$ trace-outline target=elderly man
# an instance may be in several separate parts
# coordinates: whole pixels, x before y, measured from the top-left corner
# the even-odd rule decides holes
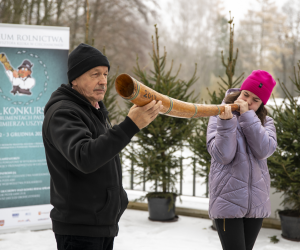
[[[128,203],[127,195],[122,186],[122,176],[120,160],[118,154],[130,141],[135,134],[155,119],[161,108],[161,102],[154,101],[143,107],[133,106],[124,121],[112,127],[107,117],[108,113],[102,101],[105,95],[107,84],[107,77],[110,67],[108,60],[100,51],[86,44],[80,44],[68,57],[68,78],[70,84],[59,87],[52,95],[45,108],[45,117],[43,125],[43,138],[48,166],[51,177],[50,189],[51,195],[51,203],[54,207],[50,215],[57,243],[58,250],[64,249],[107,250],[113,249],[114,238],[118,233],[118,222]]]

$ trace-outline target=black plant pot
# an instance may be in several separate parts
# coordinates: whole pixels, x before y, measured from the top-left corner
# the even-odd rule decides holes
[[[281,222],[282,233],[282,237],[289,240],[296,241],[300,241],[300,214],[295,211],[287,210],[283,210],[285,211],[280,211],[279,214]]]
[[[149,215],[149,219],[155,221],[175,221],[179,218],[175,215],[175,207],[176,195],[173,195],[174,203],[170,210],[169,211],[169,207],[171,200],[170,198],[156,197],[148,197],[148,205]]]

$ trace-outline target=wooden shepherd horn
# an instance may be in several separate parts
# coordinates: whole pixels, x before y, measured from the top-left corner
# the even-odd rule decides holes
[[[147,104],[153,100],[162,101],[163,108],[160,113],[166,115],[174,117],[185,118],[192,118],[213,116],[218,115],[225,111],[225,105],[215,105],[197,104],[184,102],[159,93],[146,86],[132,77],[127,74],[121,74],[116,78],[115,85],[116,90],[119,95],[126,100],[130,101],[138,106],[143,106]],[[228,104],[231,106],[231,110],[235,111],[239,109],[239,106],[236,104]]]

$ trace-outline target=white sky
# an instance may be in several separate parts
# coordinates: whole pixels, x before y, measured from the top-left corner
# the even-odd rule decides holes
[[[254,9],[258,8],[258,4],[256,0],[223,0],[224,13],[229,19],[229,11],[231,11],[231,13],[234,18],[234,22],[236,26],[237,27],[245,14],[247,13],[249,9]],[[175,5],[176,1],[177,0],[158,0],[158,4],[160,5],[160,10],[158,10],[161,22],[167,23],[167,26],[169,26],[168,21],[169,22],[176,17],[174,17],[175,13],[169,9],[169,4]],[[281,10],[282,6],[287,2],[290,0],[273,0],[278,7],[279,10]],[[294,0],[295,2],[300,0]],[[188,4],[188,0],[187,0],[187,4]],[[170,26],[172,26],[171,22]]]
[[[234,23],[238,24],[243,18],[243,16],[247,13],[249,9],[253,9],[257,8],[257,2],[254,0],[223,0],[224,4],[224,8],[226,15],[230,10],[234,19]],[[282,7],[288,0],[273,0],[278,7],[279,11]],[[298,1],[300,0],[295,0]]]

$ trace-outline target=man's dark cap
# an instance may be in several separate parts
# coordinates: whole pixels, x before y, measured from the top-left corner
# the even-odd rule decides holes
[[[19,66],[18,69],[25,68],[29,69],[27,70],[33,71],[30,69],[34,66],[33,65],[29,60],[24,60],[22,64],[22,65]]]
[[[107,58],[107,57],[103,55],[100,51],[93,47],[89,45],[82,43],[70,53],[68,59],[68,73],[67,71],[69,82],[70,84],[75,79],[91,69],[98,66],[107,66],[109,72],[110,68],[109,62]]]

